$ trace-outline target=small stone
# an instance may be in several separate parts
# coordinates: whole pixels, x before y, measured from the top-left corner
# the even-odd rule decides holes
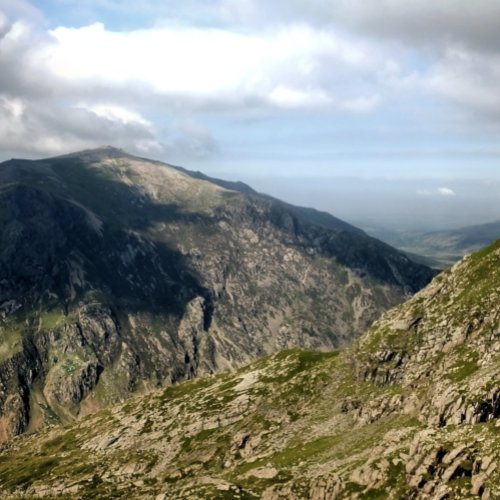
[[[484,489],[484,483],[486,478],[484,474],[480,474],[473,477],[471,481],[472,487],[471,493],[475,495],[480,495],[481,493]]]
[[[252,476],[261,479],[273,479],[277,477],[279,473],[279,472],[276,468],[272,467],[262,467],[264,468],[260,468],[249,471],[246,475],[247,476]]]

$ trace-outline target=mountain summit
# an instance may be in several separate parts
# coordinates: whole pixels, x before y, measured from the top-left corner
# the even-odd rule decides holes
[[[4,439],[51,422],[71,420],[124,398],[131,393],[217,371],[231,369],[269,353],[290,347],[329,348],[345,345],[360,335],[381,312],[423,287],[432,277],[432,270],[413,262],[399,252],[330,215],[294,206],[251,192],[158,162],[135,157],[117,149],[107,147],[36,161],[14,159],[0,164],[0,439]]]

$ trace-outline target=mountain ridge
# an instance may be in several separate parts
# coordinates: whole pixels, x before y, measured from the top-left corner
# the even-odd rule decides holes
[[[285,206],[267,197],[249,196],[190,176],[163,163],[141,159],[110,147],[41,160],[13,160],[0,164],[0,335],[2,340],[0,356],[0,433],[4,439],[55,420],[67,422],[139,392],[211,372],[234,369],[258,357],[292,346],[327,349],[346,344],[359,335],[379,314],[425,285],[434,274],[428,268],[413,263],[401,253],[368,236],[343,230],[334,231],[299,218]]]
[[[184,168],[175,166],[177,169],[193,177],[211,182],[228,189],[240,192],[245,194],[263,197],[278,203],[306,221],[329,229],[338,230],[340,229],[361,234],[367,234],[363,230],[353,225],[335,217],[327,212],[318,210],[311,207],[305,207],[293,205],[266,194],[260,193],[255,190],[248,185],[240,181],[228,181],[206,175],[198,171],[191,171]]]

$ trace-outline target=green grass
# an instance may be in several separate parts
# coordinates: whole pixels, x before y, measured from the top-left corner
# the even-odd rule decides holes
[[[0,327],[0,362],[3,362],[22,350],[22,342],[24,331],[22,324],[11,322],[5,325]]]
[[[285,467],[287,468],[296,465],[302,461],[310,461],[308,460],[318,461],[321,459],[321,455],[326,452],[331,450],[334,446],[338,444],[342,438],[341,434],[333,436],[324,436],[311,441],[304,442],[295,446],[286,448],[286,449],[272,456],[271,461],[272,464],[278,467]]]
[[[473,358],[466,360],[457,362],[450,370],[447,375],[449,379],[455,382],[459,382],[469,377],[479,370],[478,359],[479,355],[477,353],[473,353]]]
[[[179,399],[189,396],[209,387],[210,386],[216,383],[217,380],[225,376],[223,375],[195,379],[173,385],[164,390],[162,394],[150,402],[153,404],[160,404]]]
[[[278,363],[283,366],[283,370],[274,375],[261,375],[259,380],[264,383],[272,383],[281,384],[289,381],[300,373],[310,370],[315,366],[334,359],[338,357],[339,351],[322,352],[296,349],[282,351],[278,354],[273,356],[264,362],[264,364],[272,361],[273,364]]]
[[[17,459],[11,458],[7,464],[0,462],[0,482],[4,488],[10,489],[15,488],[26,488],[41,478],[46,476],[59,462],[58,458],[54,456],[34,456],[30,458],[24,457]]]
[[[42,311],[39,316],[41,323],[41,328],[45,330],[52,330],[56,328],[66,321],[66,318],[62,311],[53,311]]]

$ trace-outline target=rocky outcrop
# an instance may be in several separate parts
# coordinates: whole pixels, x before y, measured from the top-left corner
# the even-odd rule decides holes
[[[8,439],[25,431],[30,419],[30,393],[32,385],[38,376],[43,373],[43,365],[35,346],[28,336],[20,341],[22,345],[20,351],[9,357],[0,364],[0,409],[0,438]]]
[[[100,365],[91,362],[81,365],[67,363],[61,367],[53,368],[49,373],[45,386],[44,391],[47,401],[55,401],[58,405],[68,406],[80,403],[96,386],[99,380],[99,376],[103,369]]]
[[[464,444],[447,448],[440,446],[436,446],[432,439],[433,435],[432,431],[424,431],[416,435],[409,449],[409,458],[406,464],[407,481],[416,496],[423,496],[429,498],[438,498],[442,499],[449,498],[450,492],[449,483],[456,480],[467,479],[470,487],[466,493],[485,499],[493,498],[491,489],[487,487],[488,481],[497,467],[497,460],[490,455],[481,456],[475,447]]]

